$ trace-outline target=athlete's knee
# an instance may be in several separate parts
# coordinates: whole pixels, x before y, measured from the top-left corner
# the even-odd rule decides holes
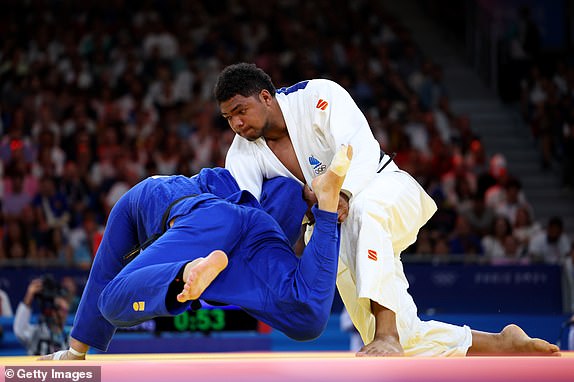
[[[291,338],[298,341],[309,341],[313,340],[317,338],[322,334],[325,329],[326,325],[315,323],[307,323],[284,332],[286,335]]]
[[[291,338],[300,341],[307,341],[315,339],[321,335],[326,328],[330,315],[330,310],[318,309],[306,306],[298,310],[297,314],[292,314],[292,320],[293,324],[289,329],[285,331],[285,334]]]
[[[105,319],[116,326],[114,322],[116,317],[113,307],[107,292],[107,287],[102,292],[98,298],[97,305],[99,310]]]
[[[106,320],[116,327],[125,327],[132,326],[134,323],[126,319],[125,314],[125,310],[118,301],[112,297],[113,295],[107,286],[102,292],[99,297],[97,302],[98,308],[101,313]]]

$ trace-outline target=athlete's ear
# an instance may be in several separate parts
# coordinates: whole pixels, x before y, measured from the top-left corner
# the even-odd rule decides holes
[[[259,101],[267,105],[270,105],[273,97],[268,90],[264,89],[259,93]]]

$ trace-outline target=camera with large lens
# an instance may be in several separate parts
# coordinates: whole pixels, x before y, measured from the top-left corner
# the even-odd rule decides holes
[[[42,289],[36,296],[38,303],[40,311],[41,317],[49,321],[55,318],[56,313],[57,309],[55,301],[56,297],[63,296],[63,291],[59,283],[55,279],[52,275],[46,275],[41,278],[42,282]]]
[[[68,347],[67,336],[63,328],[65,322],[60,313],[58,308],[60,303],[60,299],[66,296],[65,291],[52,275],[47,275],[41,276],[42,288],[35,294],[35,300],[39,308],[39,314],[38,318],[39,324],[37,341],[29,350],[32,354],[41,355],[49,354]]]

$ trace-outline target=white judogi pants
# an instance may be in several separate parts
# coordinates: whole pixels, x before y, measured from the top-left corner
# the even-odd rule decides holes
[[[353,322],[360,333],[365,345],[373,341],[375,330],[375,318],[370,309],[370,299],[396,312],[400,341],[406,355],[433,356],[444,356],[465,355],[472,342],[470,327],[462,327],[435,321],[421,321],[417,315],[417,307],[407,290],[409,285],[404,272],[400,256],[401,252],[415,242],[419,230],[437,210],[436,204],[414,178],[392,163],[377,175],[370,185],[352,199],[348,219],[343,223],[341,231],[341,246],[337,282],[339,292]]]

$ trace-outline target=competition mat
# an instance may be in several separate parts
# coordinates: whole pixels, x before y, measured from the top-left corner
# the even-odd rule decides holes
[[[355,382],[410,382],[414,381],[421,382],[505,382],[509,381],[574,382],[574,352],[562,352],[560,357],[529,357],[517,356],[495,357],[424,358],[356,358],[352,352],[293,352],[245,353],[144,354],[88,355],[87,361],[36,361],[36,357],[0,357],[4,381],[58,381],[149,382],[178,381],[201,382],[300,382],[304,381]]]

